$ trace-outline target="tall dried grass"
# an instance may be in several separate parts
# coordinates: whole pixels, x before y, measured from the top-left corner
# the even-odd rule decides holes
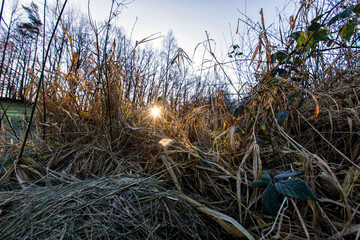
[[[139,99],[135,105],[123,97],[122,76],[119,72],[119,64],[110,58],[105,63],[97,62],[93,73],[105,73],[106,83],[100,79],[92,82],[77,72],[63,73],[54,73],[55,79],[47,79],[44,93],[46,101],[46,133],[44,141],[40,137],[36,145],[27,147],[28,151],[15,165],[15,171],[10,172],[11,165],[3,165],[0,182],[5,190],[1,192],[1,215],[0,230],[3,236],[29,238],[43,237],[58,238],[131,238],[178,239],[182,238],[215,239],[244,236],[250,239],[267,239],[274,238],[307,239],[356,237],[359,233],[359,162],[360,102],[359,71],[351,69],[341,71],[334,66],[320,79],[315,79],[309,69],[303,68],[298,76],[310,76],[302,82],[289,81],[282,77],[271,74],[274,66],[268,58],[273,49],[264,22],[262,22],[258,50],[252,53],[251,64],[256,63],[256,68],[261,70],[257,77],[257,84],[247,93],[248,97],[240,103],[235,113],[228,111],[220,93],[209,105],[192,105],[172,109],[164,98],[155,103],[162,106],[162,116],[156,119],[149,115],[149,105]],[[303,201],[284,198],[276,217],[271,217],[260,203],[261,192],[249,185],[258,178],[264,169],[273,176],[284,171],[303,171],[301,176],[320,201]],[[286,119],[279,124],[279,114],[285,110],[289,111]],[[39,127],[44,113],[43,108],[37,108]],[[298,14],[304,17],[309,9],[302,6]],[[80,87],[75,91],[71,86],[75,83]]]

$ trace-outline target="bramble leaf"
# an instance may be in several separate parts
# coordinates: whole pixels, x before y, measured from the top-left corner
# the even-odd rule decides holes
[[[262,203],[266,209],[270,212],[270,214],[274,216],[278,210],[279,209],[278,196],[278,192],[274,185],[271,183],[269,184],[268,184],[262,196]]]
[[[262,171],[260,178],[261,180],[270,181],[271,181],[271,177],[270,176],[266,171]]]
[[[261,180],[256,180],[252,182],[251,185],[253,187],[265,187],[270,183],[269,181]]]
[[[285,196],[295,198],[293,199],[310,200],[308,199],[314,200],[318,200],[312,191],[306,184],[303,180],[296,178],[291,178],[278,182],[274,183],[277,190],[278,191]]]
[[[290,177],[298,175],[303,172],[299,171],[297,171],[291,172],[287,171],[289,172],[284,172],[276,175],[275,177],[274,175],[274,180],[278,180],[287,179]]]

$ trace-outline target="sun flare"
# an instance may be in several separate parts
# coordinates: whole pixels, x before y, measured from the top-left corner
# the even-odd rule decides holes
[[[161,109],[159,107],[155,106],[151,108],[150,111],[152,117],[157,118],[161,115]]]

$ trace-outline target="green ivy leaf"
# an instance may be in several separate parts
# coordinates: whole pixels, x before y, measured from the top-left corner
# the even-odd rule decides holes
[[[356,24],[354,21],[350,20],[350,22],[349,20],[341,30],[340,32],[340,36],[344,39],[348,41],[350,41],[351,37],[353,36]]]
[[[252,187],[266,187],[270,182],[271,181],[259,180],[255,180],[257,181],[253,181],[251,184]]]
[[[279,208],[278,197],[278,192],[275,186],[271,183],[269,184],[268,184],[265,190],[262,195],[262,203],[267,210],[269,211],[272,216],[275,216]]]
[[[276,175],[275,177],[274,175],[274,180],[278,180],[289,179],[287,178],[291,177],[301,174],[299,173],[303,173],[300,171],[296,171],[292,172],[288,171],[289,172],[284,172]]]
[[[280,126],[282,126],[282,125],[288,116],[289,114],[289,110],[284,110],[282,111],[278,114],[276,118],[277,118],[277,121]]]
[[[270,181],[271,181],[271,177],[270,176],[266,171],[262,171],[260,178],[261,180]]]
[[[278,182],[274,183],[277,190],[278,191],[285,196],[295,198],[293,199],[310,200],[308,199],[314,200],[318,200],[312,191],[306,184],[303,180],[296,178],[291,178]]]

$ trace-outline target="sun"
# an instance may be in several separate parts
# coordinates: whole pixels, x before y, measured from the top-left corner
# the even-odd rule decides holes
[[[150,109],[150,113],[154,118],[158,118],[161,114],[161,110],[160,107],[155,106]]]

